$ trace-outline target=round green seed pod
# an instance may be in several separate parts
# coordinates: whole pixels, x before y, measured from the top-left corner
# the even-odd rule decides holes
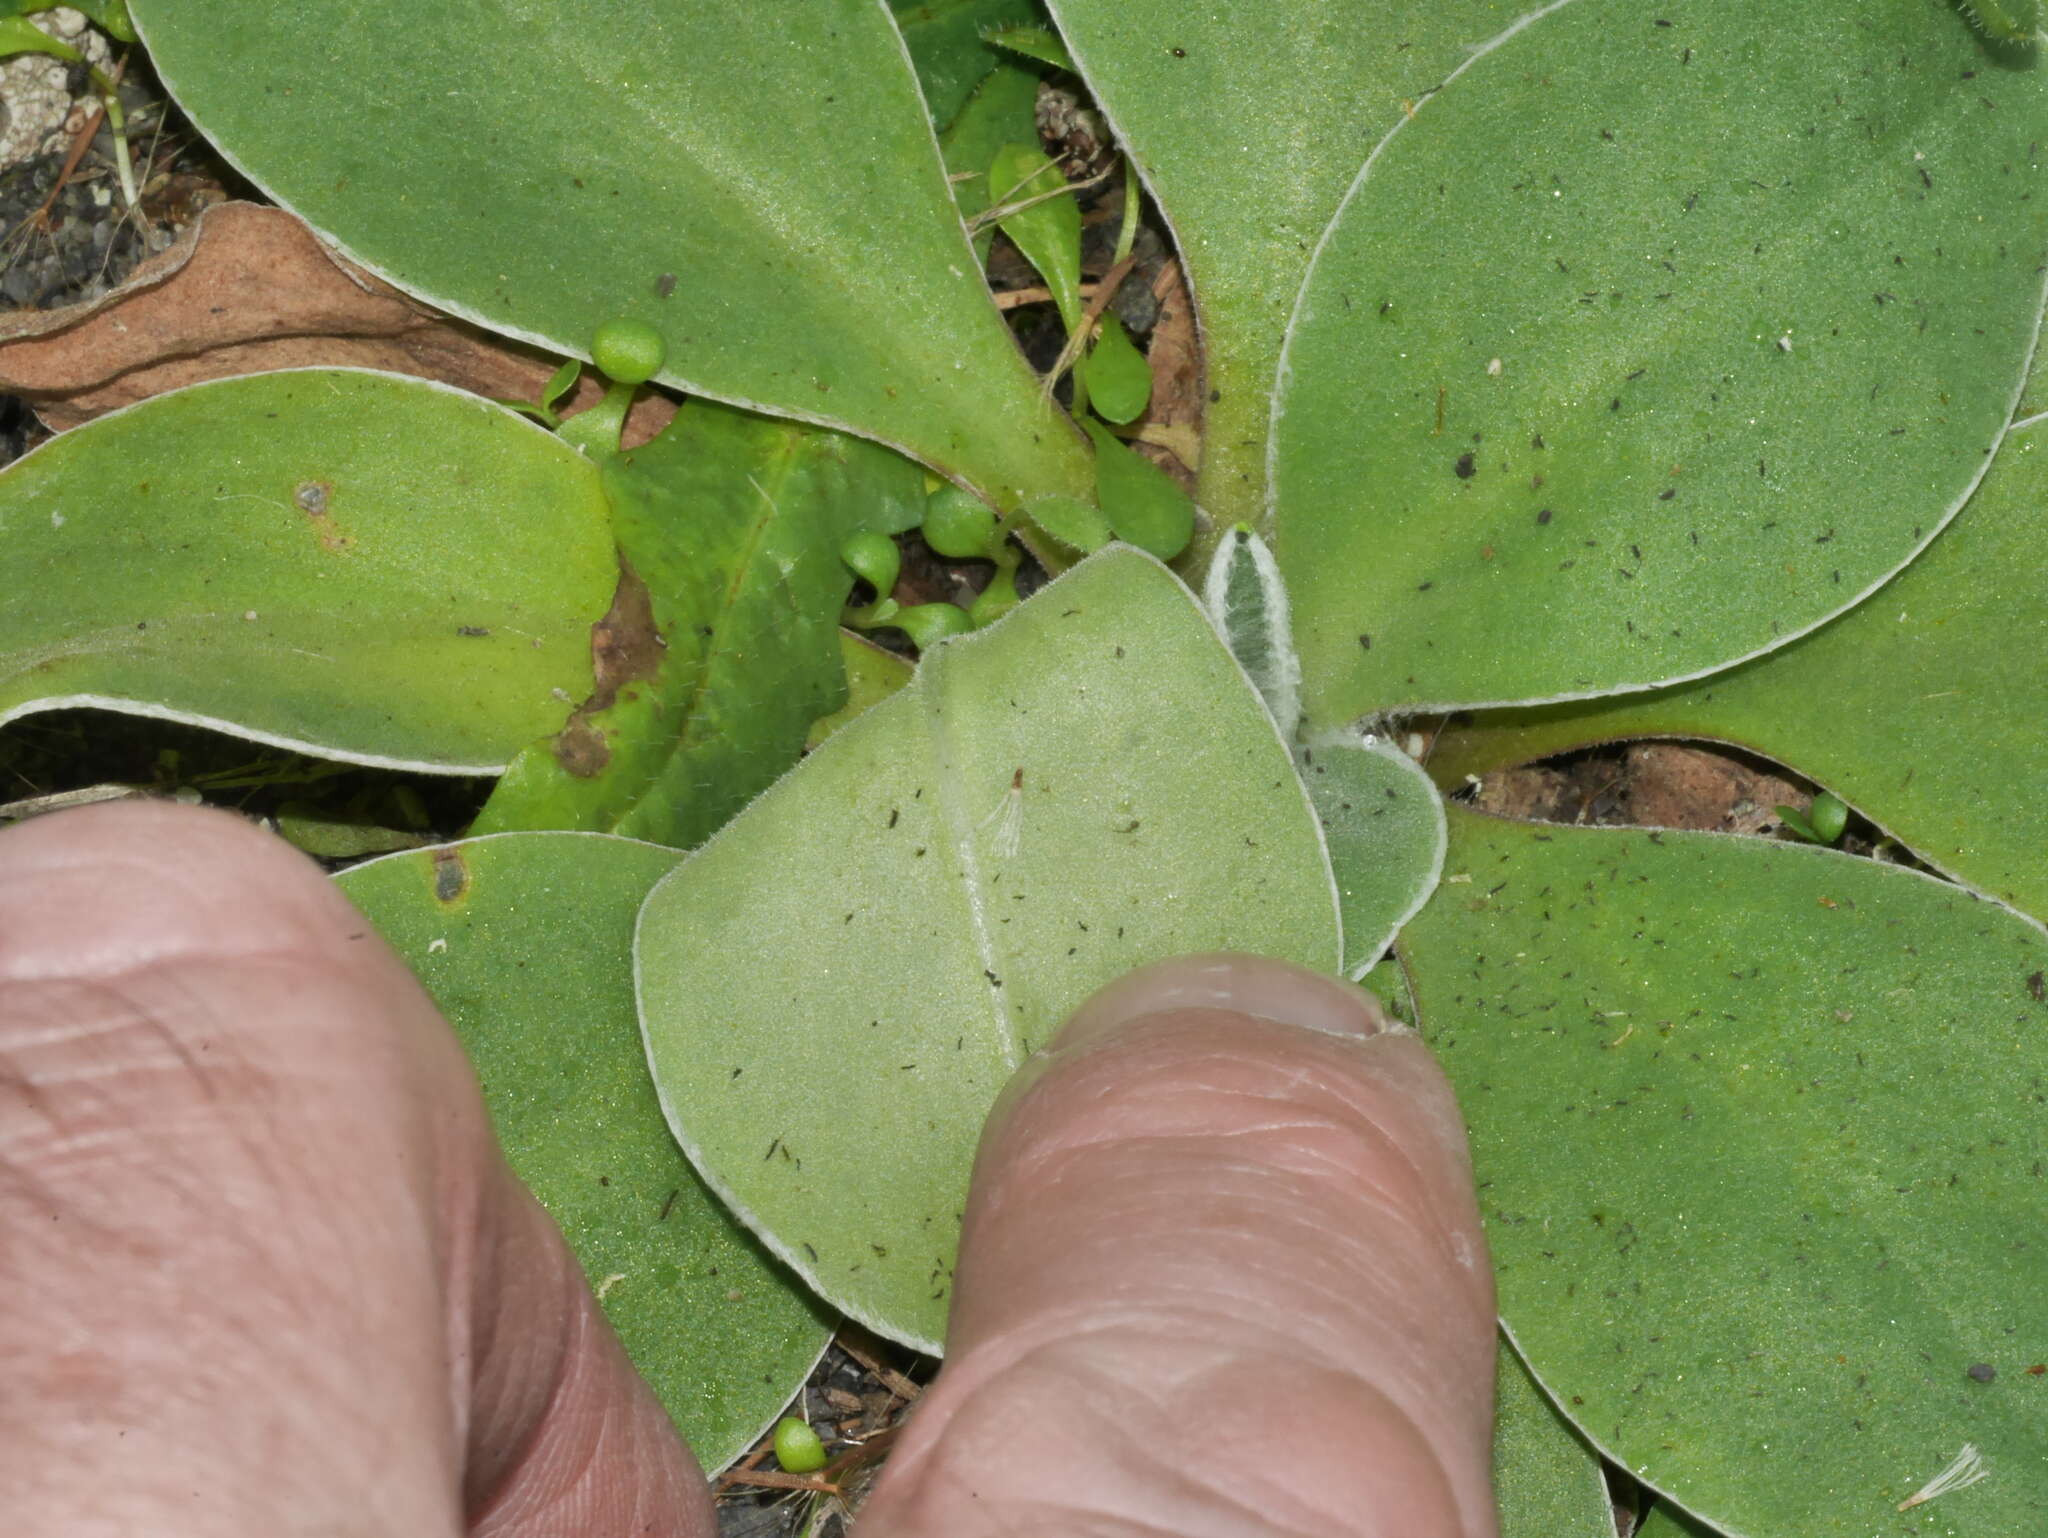
[[[780,1467],[786,1472],[794,1474],[811,1473],[824,1467],[828,1460],[823,1442],[813,1428],[803,1419],[788,1415],[778,1421],[773,1431],[773,1448]]]
[[[1808,811],[1808,819],[1814,832],[1822,843],[1832,844],[1839,840],[1846,827],[1848,808],[1840,798],[1824,791],[1816,795]]]
[[[971,493],[949,483],[928,497],[923,529],[925,542],[939,555],[956,560],[991,558],[999,536],[995,514],[989,506]]]
[[[661,333],[646,322],[621,318],[601,324],[593,337],[592,354],[594,365],[610,379],[623,384],[642,384],[658,373],[666,358],[666,342]]]

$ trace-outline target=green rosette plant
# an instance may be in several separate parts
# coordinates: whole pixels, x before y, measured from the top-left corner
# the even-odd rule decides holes
[[[2047,604],[2032,573],[2048,502],[2034,366],[2048,259],[2048,78],[2033,4],[1783,4],[1330,0],[1225,8],[1152,0],[628,4],[129,0],[134,26],[179,103],[233,164],[352,259],[441,310],[606,371],[613,389],[582,428],[389,376],[316,370],[198,386],[75,430],[0,474],[0,719],[79,702],[191,721],[360,763],[502,776],[470,842],[373,861],[342,878],[456,1016],[521,1170],[546,1194],[605,1147],[632,1173],[614,1207],[557,1200],[595,1282],[713,1463],[774,1423],[839,1310],[923,1350],[941,1350],[958,1205],[980,1121],[1005,1077],[1089,990],[1130,966],[1203,945],[1265,950],[1397,992],[1453,1076],[1467,1114],[1504,1311],[1500,1493],[1508,1533],[1608,1532],[1595,1449],[1657,1493],[1661,1526],[1769,1538],[2038,1532],[2048,1517],[2048,1147]],[[1177,245],[1201,321],[1207,421],[1191,500],[1128,448],[1147,401],[1123,327],[1083,308],[1070,185],[1033,150],[1032,97],[1043,72],[1089,92]],[[1721,739],[1783,762],[1835,798],[1812,843],[1505,822],[1444,801],[1469,777],[1583,744],[1647,736]],[[1017,230],[1066,317],[1074,414],[1023,361],[980,273],[991,229]],[[996,563],[995,599],[906,623],[887,546],[921,524],[944,555]],[[746,1257],[728,1327],[669,1337],[661,1321],[723,1297],[665,1246],[668,1222]],[[506,986],[545,949],[610,1000],[572,1020]],[[843,632],[852,559],[875,592],[850,618],[924,643],[915,673]],[[616,420],[649,387],[691,397],[655,443],[619,452]],[[1913,859],[1885,864],[1828,848],[1851,810]],[[565,1141],[543,1119],[589,1074],[589,1125]],[[1017,603],[1017,537],[1061,576]],[[589,906],[572,946],[521,916]],[[1421,716],[1448,718],[1426,767],[1401,748]]]

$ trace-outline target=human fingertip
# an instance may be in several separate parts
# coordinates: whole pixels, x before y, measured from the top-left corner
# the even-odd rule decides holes
[[[1410,1034],[1371,993],[1341,979],[1275,958],[1221,952],[1194,954],[1154,963],[1122,976],[1096,992],[1077,1009],[1051,1044],[1056,1049],[1076,1048],[1098,1040],[1137,1018],[1180,1010],[1227,1011],[1334,1036],[1364,1040],[1380,1035]]]
[[[0,975],[21,981],[41,975],[108,976],[174,957],[243,955],[269,950],[317,953],[369,929],[312,860],[273,835],[229,811],[138,800],[81,808],[41,816],[0,835]]]

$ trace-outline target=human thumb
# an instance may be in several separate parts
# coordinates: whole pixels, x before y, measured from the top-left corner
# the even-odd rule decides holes
[[[1328,1538],[1491,1538],[1496,1529],[1489,1477],[1495,1307],[1461,1123],[1448,1086],[1424,1046],[1359,989],[1282,963],[1214,954],[1146,967],[1094,995],[1004,1093],[983,1134],[965,1219],[945,1368],[911,1419],[862,1518],[861,1538],[1054,1532],[1098,1538]]]

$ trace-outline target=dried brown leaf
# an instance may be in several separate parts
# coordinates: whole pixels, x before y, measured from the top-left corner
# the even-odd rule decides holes
[[[160,393],[217,378],[309,366],[356,366],[429,378],[493,398],[532,400],[560,361],[429,309],[327,249],[299,219],[280,208],[228,201],[208,208],[174,245],[147,261],[123,285],[95,301],[59,310],[0,315],[0,390],[30,399],[45,423],[58,432]],[[672,400],[652,394],[635,404],[625,434],[628,447],[650,439],[675,411]],[[603,386],[585,374],[564,405],[565,413],[595,404]]]

